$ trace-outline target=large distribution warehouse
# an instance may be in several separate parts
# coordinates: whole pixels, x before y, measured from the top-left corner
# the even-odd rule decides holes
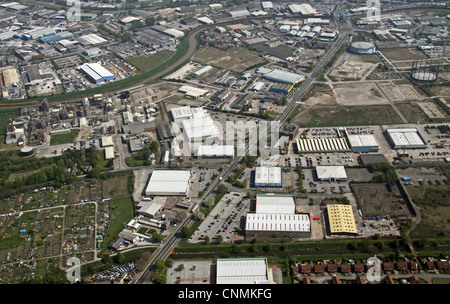
[[[350,135],[348,136],[348,140],[352,150],[355,152],[377,152],[380,148],[374,136],[370,134],[358,135],[360,134],[356,135]]]
[[[154,170],[145,190],[145,195],[150,196],[160,195],[163,196],[186,196],[188,192],[189,188],[189,183],[191,176],[191,170]]]
[[[266,258],[238,258],[236,259],[217,259],[216,268],[216,284],[267,284],[271,281],[269,277],[268,263]]]
[[[297,147],[298,153],[313,153],[336,152],[347,152],[351,151],[347,141],[345,138],[318,138],[308,139],[302,138],[296,140]]]
[[[97,63],[85,63],[79,67],[79,71],[80,70],[85,74],[88,79],[94,83],[100,83],[104,81],[114,80],[115,76],[110,72],[99,64]]]
[[[292,237],[311,237],[311,226],[309,213],[296,213],[296,209],[295,196],[291,195],[269,193],[271,194],[260,194],[256,196],[256,204],[255,213],[247,213],[245,231],[247,237],[256,236],[269,236]]]
[[[263,166],[259,167],[256,167],[255,172],[254,187],[282,187],[282,168],[280,167],[272,167]]]
[[[385,130],[394,149],[412,149],[425,148],[428,146],[426,142],[422,136],[416,128],[389,128]]]

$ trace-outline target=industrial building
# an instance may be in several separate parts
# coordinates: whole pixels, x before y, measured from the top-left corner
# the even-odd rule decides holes
[[[255,213],[247,213],[245,233],[246,231],[246,237],[257,236],[269,236],[292,237],[311,237],[311,231],[310,218],[309,214],[303,213],[300,214],[296,213],[296,209],[295,196],[292,195],[268,193],[270,194],[260,194],[256,196],[256,202]]]
[[[270,89],[271,92],[278,93],[286,94],[290,93],[294,86],[293,84],[283,83],[279,83],[277,84],[272,86]]]
[[[267,213],[263,214],[257,214],[248,213],[246,220],[246,236],[269,236],[292,237],[310,237],[311,235],[310,218],[308,214],[271,214]]]
[[[255,172],[254,187],[261,187],[278,188],[282,187],[282,168],[280,167],[273,167],[261,166],[255,168]]]
[[[263,75],[264,78],[277,82],[286,83],[293,85],[297,84],[305,79],[305,76],[300,74],[290,72],[276,69],[270,72]]]
[[[375,52],[376,50],[375,44],[368,42],[361,41],[357,41],[350,44],[350,51],[351,53],[360,54],[371,54]]]
[[[209,93],[209,91],[204,89],[197,88],[190,86],[185,85],[185,86],[180,87],[178,91],[184,93],[186,97],[191,98],[197,98],[205,96]]]
[[[181,122],[181,127],[183,130],[183,134],[187,142],[202,141],[209,139],[218,138],[219,135],[217,127],[216,127],[213,119],[207,114],[195,117],[194,119],[186,119]]]
[[[102,143],[102,147],[104,147],[113,146],[114,144],[112,136],[104,136],[106,137],[102,137],[101,141]]]
[[[163,124],[165,125],[161,125],[157,126],[156,131],[157,131],[158,139],[161,140],[170,139],[175,137],[173,130],[170,124]]]
[[[77,68],[83,73],[88,79],[94,83],[100,83],[106,81],[114,80],[115,78],[114,74],[113,74],[99,64],[97,63],[85,63]]]
[[[198,77],[206,73],[212,69],[213,69],[213,67],[209,65],[205,66],[194,72],[192,74]]]
[[[267,284],[272,280],[269,276],[268,264],[266,258],[237,258],[235,259],[217,259],[216,266],[216,284]]]
[[[8,86],[19,83],[19,78],[17,72],[18,71],[14,68],[10,68],[2,71],[2,75],[3,81],[4,86]]]
[[[195,155],[195,157],[200,158],[222,158],[227,157],[233,158],[234,156],[234,146],[232,145],[202,145],[196,150]]]
[[[104,151],[105,153],[105,158],[106,160],[113,159],[114,159],[114,148],[115,147],[110,146],[106,147]]]
[[[425,140],[416,128],[387,128],[386,131],[387,136],[394,149],[414,149],[427,148],[428,146]]]
[[[377,142],[374,136],[370,134],[361,134],[356,135],[348,135],[347,137],[351,148],[355,153],[370,152],[375,152],[379,151],[380,147]]]
[[[256,194],[256,200],[255,213],[264,214],[294,214],[296,209],[295,195],[285,194],[280,194],[268,193],[266,194]]]
[[[357,231],[355,219],[352,206],[351,205],[335,204],[327,205],[328,222],[329,226],[329,232],[332,234],[349,234],[353,235],[357,234]]]
[[[250,13],[249,11],[244,9],[239,9],[241,10],[235,10],[227,12],[228,15],[233,18],[236,18],[248,16],[250,15]]]
[[[140,203],[137,206],[138,209],[137,214],[140,215],[150,218],[156,218],[158,213],[162,208],[162,205],[157,202],[153,201],[144,201]]]
[[[189,188],[189,184],[191,176],[191,170],[154,170],[146,187],[145,192],[145,196],[153,196],[157,195],[166,196],[186,196],[188,192]]]
[[[107,40],[95,34],[87,34],[89,35],[84,35],[77,38],[78,42],[82,45],[85,46],[98,45],[103,44],[108,42]]]
[[[317,14],[317,11],[309,4],[290,4],[292,5],[288,5],[288,7],[292,14],[309,15],[313,15]]]
[[[346,139],[344,138],[317,138],[309,139],[301,138],[296,140],[297,147],[298,153],[316,153],[339,152],[350,152],[351,150]]]
[[[340,181],[346,181],[347,179],[347,175],[344,166],[316,166],[316,168],[317,178],[322,181],[327,181],[331,182]]]
[[[189,106],[184,106],[180,107],[173,108],[170,110],[172,117],[173,121],[178,122],[187,119],[193,118],[193,109]],[[195,109],[194,107],[194,111],[196,111]]]

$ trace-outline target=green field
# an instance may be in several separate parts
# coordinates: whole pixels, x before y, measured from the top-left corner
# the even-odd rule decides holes
[[[134,216],[133,212],[134,208],[134,204],[132,198],[123,198],[121,199],[111,200],[110,205],[111,210],[110,213],[110,225],[106,236],[103,243],[104,245],[104,250],[122,230],[125,224],[129,222]]]
[[[450,234],[450,191],[447,185],[443,185],[439,186],[435,185],[427,185],[425,188],[425,192],[422,192],[422,187],[420,186],[408,187],[408,193],[421,210],[421,221],[411,234],[412,237],[420,237],[441,236]]]
[[[364,125],[392,124],[399,123],[403,122],[390,105],[379,105],[377,106],[370,106],[362,107],[358,106],[346,107],[335,107],[335,106],[319,108],[310,108],[303,111],[291,120],[292,123],[297,124],[301,127],[351,126]]]
[[[76,129],[72,129],[71,128],[70,133],[54,135],[51,136],[51,140],[50,144],[53,145],[63,144],[70,143],[76,138],[78,134],[78,130]]]
[[[172,52],[161,52],[163,53],[158,53],[153,55],[145,56],[139,56],[127,59],[128,62],[134,66],[140,71],[146,71],[151,69],[159,65],[163,62],[169,58],[175,53]]]

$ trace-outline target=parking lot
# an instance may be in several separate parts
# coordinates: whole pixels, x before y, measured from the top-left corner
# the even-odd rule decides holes
[[[243,237],[234,232],[235,228],[240,228],[241,230],[245,220],[245,216],[249,209],[250,205],[250,199],[244,199],[245,194],[243,193],[232,192],[225,195],[217,204],[194,233],[189,242],[198,243],[204,242],[204,240],[207,235],[212,242],[214,237],[221,235],[223,239],[223,242],[232,242],[238,239],[243,239]]]
[[[215,277],[215,268],[211,261],[174,261],[171,268],[168,268],[167,273],[167,284],[210,284]]]

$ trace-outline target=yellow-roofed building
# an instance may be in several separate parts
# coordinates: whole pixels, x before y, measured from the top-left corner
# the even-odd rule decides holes
[[[331,234],[357,234],[357,230],[353,210],[351,205],[335,204],[327,205],[327,209],[330,231]]]

